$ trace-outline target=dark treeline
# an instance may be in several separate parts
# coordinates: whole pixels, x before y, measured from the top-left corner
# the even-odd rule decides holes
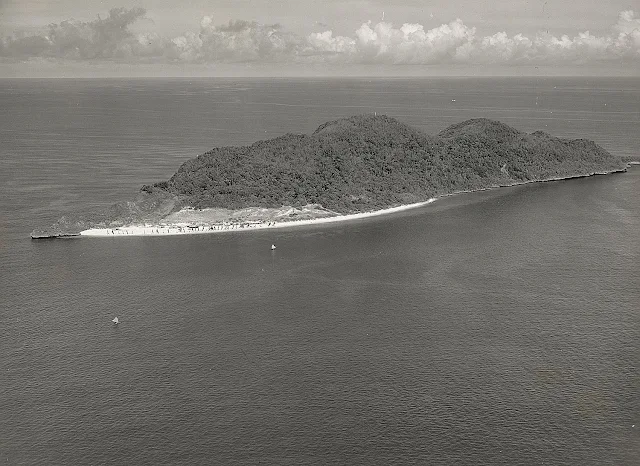
[[[274,207],[315,203],[342,213],[373,210],[394,205],[420,201],[436,195],[532,180],[581,175],[624,168],[621,160],[590,141],[558,139],[543,132],[525,134],[497,121],[474,119],[450,126],[435,137],[427,135],[392,118],[363,115],[324,123],[311,135],[290,134],[242,147],[219,147],[183,164],[170,180],[143,187],[143,191],[179,195],[182,204],[198,208],[213,207],[239,208],[250,206]]]

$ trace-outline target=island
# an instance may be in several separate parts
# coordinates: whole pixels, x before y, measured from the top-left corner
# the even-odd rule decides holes
[[[626,171],[627,163],[588,139],[561,139],[541,131],[525,133],[500,122],[483,118],[473,119],[452,125],[433,137],[385,115],[360,115],[323,123],[311,134],[289,134],[245,146],[215,148],[182,164],[169,180],[142,186],[136,198],[115,204],[104,210],[65,215],[51,226],[34,230],[30,236],[35,239],[88,235],[111,236],[205,233],[233,230],[250,230],[349,219],[389,212],[430,202],[441,196],[513,185]]]

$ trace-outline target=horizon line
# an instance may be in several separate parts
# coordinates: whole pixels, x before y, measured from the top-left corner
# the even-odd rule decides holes
[[[385,80],[396,79],[400,80],[407,79],[476,79],[515,78],[538,78],[543,79],[566,78],[622,78],[631,79],[640,77],[636,75],[626,74],[610,75],[604,74],[569,74],[547,75],[526,74],[512,75],[499,74],[493,75],[465,75],[459,74],[443,75],[426,75],[422,76],[412,75],[401,76],[397,75],[366,75],[320,75],[316,76],[290,75],[275,76],[271,75],[244,75],[240,76],[226,75],[197,75],[193,76],[177,75],[128,75],[106,76],[0,76],[0,80],[23,79],[137,79],[240,79],[299,79],[303,80],[322,79],[370,79]]]

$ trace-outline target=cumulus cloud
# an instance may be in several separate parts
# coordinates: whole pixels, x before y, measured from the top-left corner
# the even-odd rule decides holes
[[[201,21],[199,34],[188,33],[171,40],[172,47],[169,53],[170,57],[182,60],[202,62],[247,62],[264,61],[269,62],[294,60],[302,47],[302,40],[293,34],[285,32],[279,24],[267,25],[242,20],[232,21],[225,25],[215,26],[212,17],[206,16]]]
[[[333,31],[314,32],[304,36],[293,34],[278,24],[266,25],[251,21],[238,20],[217,26],[213,16],[204,16],[197,32],[188,32],[173,38],[163,37],[153,32],[134,34],[129,26],[145,16],[145,10],[140,8],[128,9],[120,8],[111,10],[108,17],[89,22],[67,21],[51,25],[40,34],[25,35],[15,34],[0,40],[0,56],[20,59],[36,57],[82,60],[106,59],[111,60],[192,63],[228,63],[232,62],[285,63],[409,64],[471,63],[480,64],[574,64],[625,60],[640,61],[640,18],[631,10],[620,13],[609,34],[595,36],[588,31],[558,36],[542,33],[529,37],[522,34],[510,35],[500,31],[488,36],[478,36],[476,30],[458,19],[428,30],[421,24],[406,23],[398,27],[388,22],[365,22],[350,36],[334,35]]]
[[[449,61],[454,58],[457,52],[457,48],[473,40],[475,29],[466,26],[458,19],[452,22],[427,31],[419,24],[405,24],[396,30],[391,23],[381,22],[374,25],[370,22],[363,24],[355,33],[354,38],[340,36],[334,37],[331,31],[309,34],[307,41],[312,50],[335,54],[337,60],[360,63],[416,64]]]
[[[489,36],[477,37],[475,28],[467,26],[459,19],[426,31],[422,25],[407,23],[395,29],[390,23],[381,22],[375,25],[366,22],[356,31],[354,38],[338,36],[334,37],[331,31],[310,34],[307,41],[314,49],[335,54],[334,60],[361,63],[416,64],[456,63],[494,63],[498,64],[553,63],[585,63],[594,61],[628,59],[640,60],[640,20],[633,11],[625,11],[620,13],[617,23],[612,28],[612,34],[597,37],[588,31],[581,32],[574,36],[564,35],[558,37],[541,32],[531,38],[519,33],[511,37],[502,31]]]
[[[108,17],[104,19],[99,18],[90,22],[83,22],[72,20],[64,21],[58,24],[52,24],[40,34],[34,35],[18,35],[3,38],[0,47],[0,53],[5,56],[16,57],[37,57],[64,58],[80,60],[93,59],[104,59],[134,57],[144,53],[145,45],[135,38],[128,27],[146,14],[143,8],[126,9],[122,8],[111,9]]]

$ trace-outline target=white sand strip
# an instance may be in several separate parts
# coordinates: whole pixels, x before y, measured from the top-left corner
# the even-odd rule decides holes
[[[229,222],[213,224],[202,224],[197,227],[192,227],[186,224],[142,225],[133,225],[116,228],[90,229],[79,232],[83,236],[113,237],[134,236],[161,236],[191,234],[206,234],[230,231],[247,231],[263,229],[281,228],[337,222],[360,219],[393,213],[423,206],[434,202],[437,198],[432,198],[427,201],[399,206],[370,212],[343,215],[303,220],[279,221],[266,221],[262,223],[251,223],[245,222],[235,223]]]

